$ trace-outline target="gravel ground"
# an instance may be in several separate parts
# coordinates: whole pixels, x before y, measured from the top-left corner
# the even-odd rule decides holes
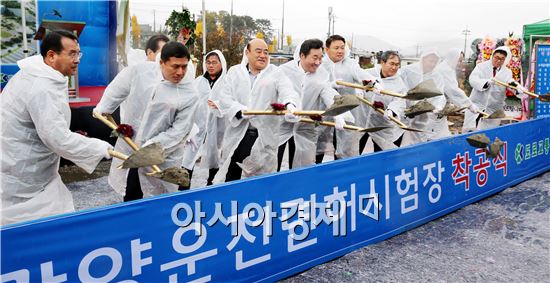
[[[550,171],[544,174],[436,220],[382,242],[362,248],[330,262],[323,264],[284,280],[283,282],[550,282]],[[117,194],[107,185],[107,176],[95,179],[71,183],[67,185],[73,194],[77,210],[121,202],[123,198]],[[196,169],[192,187],[202,186],[205,182],[206,170]],[[103,162],[95,176],[104,175],[108,170],[109,162]],[[64,168],[68,175],[77,175],[75,169]]]

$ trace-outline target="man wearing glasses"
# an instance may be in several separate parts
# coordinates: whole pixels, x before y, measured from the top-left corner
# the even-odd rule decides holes
[[[219,109],[227,120],[227,126],[222,146],[221,166],[214,179],[214,183],[241,179],[241,174],[247,177],[276,171],[277,165],[278,132],[282,120],[276,116],[254,116],[243,114],[248,110],[262,110],[269,109],[271,104],[275,102],[285,105],[288,112],[284,117],[287,122],[296,122],[300,120],[292,113],[301,106],[300,96],[292,89],[292,84],[282,71],[275,66],[270,64],[270,59],[267,44],[262,39],[253,39],[246,46],[241,64],[234,66],[229,69],[219,93],[220,104]]]
[[[470,97],[471,102],[480,110],[490,114],[503,109],[506,97],[506,88],[494,83],[493,78],[500,81],[508,83],[514,82],[512,77],[512,73],[510,69],[506,67],[511,58],[511,52],[509,48],[505,46],[501,46],[493,51],[491,59],[477,65],[472,72],[469,78],[470,83],[472,87],[472,91]],[[500,122],[498,119],[491,120],[481,119],[481,114],[475,113],[467,109],[465,113],[465,117],[462,131],[467,132],[479,129],[485,129],[498,126]]]
[[[19,71],[8,83],[0,96],[0,119],[2,123],[0,134],[2,156],[1,160],[0,191],[2,198],[1,214],[2,225],[75,211],[71,194],[63,183],[58,172],[60,157],[70,160],[90,174],[103,158],[110,158],[108,150],[113,148],[106,142],[98,139],[85,137],[69,130],[71,114],[68,102],[68,76],[75,75],[81,55],[76,36],[66,31],[53,31],[45,36],[40,47],[40,54],[18,61]]]

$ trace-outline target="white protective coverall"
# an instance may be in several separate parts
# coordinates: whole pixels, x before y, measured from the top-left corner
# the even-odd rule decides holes
[[[199,95],[199,100],[195,115],[194,123],[198,126],[199,131],[195,138],[198,147],[188,146],[185,147],[182,166],[187,169],[192,170],[202,151],[202,157],[201,162],[204,167],[208,169],[215,168],[219,168],[219,161],[221,142],[225,129],[225,121],[219,110],[208,107],[208,100],[216,101],[217,100],[213,97],[214,93],[223,80],[224,75],[227,71],[227,63],[221,51],[217,50],[213,50],[204,57],[203,64],[204,75],[196,78],[194,83]],[[222,73],[211,88],[209,81],[203,76],[207,73],[205,59],[210,53],[215,53],[219,57],[222,67]]]
[[[2,199],[1,213],[2,225],[75,211],[71,194],[63,183],[58,172],[60,157],[70,160],[90,174],[100,161],[108,155],[108,149],[113,148],[106,142],[98,139],[85,137],[69,130],[71,113],[68,102],[68,79],[59,72],[44,63],[42,55],[37,55],[18,61],[20,71],[12,77],[0,96],[1,112],[0,118],[2,125],[0,133],[1,145],[1,179],[0,192]]]
[[[493,73],[493,68],[492,59],[496,50],[501,50],[505,51],[507,55],[505,60],[500,69],[496,71],[495,79],[508,83],[512,81],[512,72],[506,66],[511,59],[511,52],[509,48],[505,46],[501,46],[494,50],[490,60],[480,63],[476,66],[470,75],[469,80],[472,90],[470,97],[471,102],[477,106],[481,110],[491,114],[498,110],[504,108],[506,96],[505,94],[506,88],[502,86],[492,83]],[[479,114],[466,110],[465,114],[465,118],[463,126],[463,132],[471,131],[476,129],[476,120]],[[477,129],[485,129],[498,126],[500,124],[500,120],[493,120],[481,119]]]
[[[446,137],[451,135],[446,117],[439,119],[435,113],[431,112],[429,113],[421,114],[411,119],[405,119],[410,127],[426,131],[428,132],[418,132],[406,131],[403,138],[403,142],[402,146],[424,142]],[[433,54],[440,57],[435,49],[427,49],[421,56],[419,62],[408,65],[401,69],[401,76],[406,87],[410,90],[422,82],[432,78],[438,90],[444,94],[444,82],[442,77],[435,69],[428,73],[424,73],[422,63],[425,57]],[[442,110],[446,103],[445,94],[427,99],[435,108],[434,112],[438,112]],[[406,106],[409,108],[420,101],[406,100]]]
[[[196,97],[196,92],[192,85],[196,68],[190,62],[185,76],[176,87],[168,81],[164,81],[160,69],[159,61],[156,62],[147,61],[123,69],[107,87],[103,96],[94,111],[101,113],[113,113],[120,105],[120,120],[122,124],[128,124],[133,127],[135,135],[134,140],[140,147],[144,143],[138,139],[143,124],[156,129],[147,129],[147,131],[157,131],[175,118],[176,110],[182,107],[178,92],[187,100],[187,92],[190,98]],[[116,168],[123,162],[113,158],[108,179],[110,186],[121,195],[125,195],[127,178],[129,170]],[[177,186],[164,182],[160,183],[152,178],[146,177],[140,168],[140,181],[144,196],[160,194],[166,192],[162,183],[173,191]],[[114,149],[128,155],[134,152],[123,139],[118,138]],[[145,114],[149,108],[149,104],[154,104],[152,111],[159,111],[159,113],[154,113],[146,119]],[[158,93],[163,91],[169,92],[153,98],[153,93]],[[162,102],[162,99],[174,99],[173,103]],[[167,158],[161,169],[165,168],[167,163],[171,164]],[[151,188],[147,183],[153,183],[158,188]],[[170,149],[166,144],[161,143],[165,150]],[[164,103],[164,110],[158,109]],[[182,160],[183,155],[181,151],[179,159]],[[181,166],[181,162],[171,166]],[[145,178],[151,182],[144,182]],[[189,123],[192,128],[192,119]],[[170,108],[168,112],[167,105]]]
[[[439,73],[442,77],[444,82],[444,92],[446,99],[455,105],[459,107],[467,107],[472,104],[470,100],[463,90],[459,88],[457,79],[457,75],[456,70],[460,56],[462,52],[459,48],[451,48],[446,54],[443,61],[436,66],[435,71]]]
[[[258,130],[258,137],[252,147],[250,155],[240,164],[244,176],[252,176],[275,172],[277,167],[277,153],[279,142],[279,130],[282,118],[277,116],[256,116],[249,119],[234,117],[239,111],[252,110],[271,110],[271,103],[280,103],[284,104],[291,103],[295,105],[297,109],[301,109],[301,101],[298,93],[293,89],[292,84],[283,72],[277,67],[268,62],[268,66],[258,74],[252,86],[248,68],[248,60],[243,50],[243,59],[241,64],[231,67],[224,79],[223,86],[219,93],[220,109],[228,123],[222,145],[222,164],[213,181],[214,185],[225,181],[228,169],[234,152],[245,135],[250,125]]]
[[[331,82],[340,81],[348,82],[362,85],[363,80],[376,80],[376,78],[360,67],[357,61],[349,58],[349,50],[346,44],[346,53],[343,60],[335,63],[327,56],[323,59],[322,67],[329,73],[330,80]],[[359,155],[359,145],[360,133],[355,131],[349,131],[336,131],[337,148],[335,150],[335,155],[340,158],[350,157]],[[357,125],[366,125],[366,117],[365,108],[361,107],[357,107],[350,111],[354,118],[354,123]],[[340,94],[356,94],[363,95],[364,91],[348,87],[344,87],[338,86],[336,90]],[[326,132],[322,134],[326,136]]]
[[[369,135],[373,140],[382,150],[386,150],[396,148],[395,141],[403,134],[404,130],[396,126],[394,122],[389,121],[381,114],[375,111],[369,106],[362,103],[361,107],[366,107],[365,112],[369,116],[366,120],[366,128],[379,127],[389,127],[389,128],[376,132],[369,133]],[[403,119],[403,112],[406,106],[406,102],[404,99],[398,98],[392,96],[377,94],[373,92],[366,92],[365,97],[372,102],[377,101],[383,102],[386,108],[396,114],[398,119]],[[407,89],[398,72],[392,77],[381,78],[381,70],[380,65],[376,64],[375,67],[367,70],[370,74],[377,78],[377,80],[382,81],[385,90],[389,90],[399,93],[406,93]],[[358,125],[362,127],[365,125]]]
[[[334,96],[339,94],[330,86],[329,75],[325,69],[319,67],[315,73],[306,73],[300,64],[300,54],[301,43],[296,48],[294,55],[294,60],[283,64],[280,68],[292,83],[292,87],[300,96],[303,110],[323,110],[334,104]],[[317,141],[319,135],[326,127],[322,126],[316,127],[312,124],[302,123],[291,123],[284,121],[281,125],[279,142],[279,146],[285,143],[292,137],[294,137],[296,148],[292,167],[297,168],[314,164],[315,160]],[[335,117],[335,119],[344,119],[353,122],[353,116],[347,112]]]

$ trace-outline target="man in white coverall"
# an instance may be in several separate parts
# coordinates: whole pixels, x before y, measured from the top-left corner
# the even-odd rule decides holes
[[[505,104],[506,94],[506,88],[495,83],[493,78],[506,83],[514,83],[511,70],[505,66],[510,62],[512,55],[510,49],[504,45],[495,49],[491,55],[491,59],[481,63],[476,66],[470,75],[469,80],[472,90],[470,97],[471,102],[479,109],[490,115],[498,110],[502,110]],[[476,129],[485,129],[498,126],[500,121],[496,119],[494,120],[480,119],[482,115],[468,110],[465,113],[465,117],[462,132],[472,131]],[[522,87],[518,85],[521,94]]]
[[[364,97],[373,102],[378,101],[383,103],[385,107],[385,111],[384,116],[377,112],[369,106],[363,104],[361,107],[366,107],[365,112],[367,114],[366,125],[358,125],[366,128],[379,127],[389,127],[378,132],[366,133],[360,140],[359,152],[363,152],[368,137],[370,136],[373,142],[374,152],[396,148],[400,146],[404,131],[389,119],[389,115],[402,119],[406,101],[400,98],[386,95],[382,95],[371,92],[367,92]],[[384,89],[399,93],[405,93],[407,89],[398,72],[400,68],[401,60],[399,54],[394,51],[386,51],[380,55],[380,64],[374,65],[376,67],[366,70],[384,84]]]
[[[284,64],[280,68],[290,80],[295,91],[300,94],[303,110],[323,110],[334,104],[334,96],[339,94],[330,85],[328,72],[320,67],[323,55],[323,42],[318,39],[308,39],[296,47],[294,54],[294,60]],[[289,143],[289,169],[315,164],[316,146],[319,132],[325,127],[323,126],[315,127],[314,124],[283,122],[281,126],[279,143],[278,166],[278,171],[280,169],[285,149],[287,143]],[[353,118],[349,112],[335,117],[336,125],[337,130],[343,130],[345,123],[344,119],[353,120]]]
[[[196,143],[185,147],[182,167],[186,168],[189,172],[191,180],[193,175],[193,170],[200,154],[201,156],[201,166],[209,170],[207,185],[211,185],[213,179],[219,168],[219,154],[222,140],[225,130],[225,121],[217,106],[214,87],[220,85],[227,70],[226,62],[225,58],[220,50],[213,50],[204,56],[203,67],[204,74],[196,78],[194,82],[196,88],[199,94],[199,104],[197,108],[194,122],[198,126],[199,131],[193,141]],[[180,187],[180,189],[187,189],[190,187]]]
[[[134,127],[135,141],[140,148],[155,142],[160,143],[166,154],[166,161],[159,166],[162,170],[171,167],[180,167],[183,159],[183,148],[187,137],[193,125],[193,119],[198,99],[198,95],[193,85],[194,73],[189,71],[190,55],[187,49],[179,42],[168,42],[162,49],[159,62],[143,62],[154,66],[143,65],[143,69],[135,69],[130,75],[130,85],[122,81],[120,91],[107,100],[102,100],[94,110],[105,115],[112,113],[124,99],[133,103],[141,102],[146,105],[136,104],[132,110],[133,117],[125,116],[121,112],[121,121],[124,117],[129,118],[128,123]],[[124,194],[124,202],[142,198],[144,194],[155,195],[177,191],[177,185],[161,181],[155,178],[146,176],[144,169],[118,169],[112,166],[109,177],[109,184],[119,193]],[[128,154],[132,152],[130,148],[121,144],[121,148]],[[135,94],[133,100],[129,101],[126,97]],[[143,113],[137,113],[134,109],[142,109]],[[137,130],[135,124],[139,125]],[[120,139],[120,143],[125,142]]]
[[[120,106],[120,123],[131,125],[135,133],[139,130],[144,111],[151,97],[152,91],[156,84],[155,80],[158,76],[158,68],[161,50],[168,40],[165,35],[155,35],[150,38],[146,48],[147,60],[124,68],[113,80],[106,88],[100,101],[94,110],[95,112],[107,114],[112,114]],[[124,196],[125,201],[143,198],[143,191],[128,191],[129,187],[126,186],[126,178],[129,173],[137,174],[137,169],[118,169],[117,167],[122,164],[122,161],[114,159],[111,164],[110,170],[108,178],[108,182],[115,191]],[[131,154],[132,150],[123,139],[117,139],[114,150],[127,154]],[[137,189],[137,185],[130,188]]]
[[[451,135],[446,117],[438,118],[436,113],[442,111],[446,103],[445,95],[441,95],[426,99],[436,108],[433,112],[425,113],[406,120],[410,127],[426,131],[424,132],[417,132],[405,131],[402,146],[424,142],[446,137]],[[412,89],[422,82],[432,79],[440,93],[444,94],[444,84],[442,76],[434,70],[440,60],[440,57],[436,50],[428,48],[421,55],[419,62],[408,65],[402,68],[400,76],[408,89]],[[420,101],[406,100],[406,106],[409,108]]]
[[[362,85],[364,80],[376,82],[376,79],[359,66],[358,62],[348,57],[349,52],[346,48],[346,43],[344,38],[339,35],[333,35],[326,39],[325,45],[327,57],[323,62],[321,66],[329,73],[333,88],[337,90],[339,94],[363,94],[363,92],[353,88],[336,85],[335,81],[343,81]],[[335,159],[356,156],[359,154],[359,142],[360,134],[353,131],[335,131]],[[360,119],[365,116],[361,107],[357,107],[350,111],[354,117],[354,123],[357,125],[365,125],[366,121]],[[326,139],[330,137],[330,133],[323,132],[320,137],[320,145],[327,143]],[[379,91],[382,87],[381,82],[374,83],[375,91]],[[322,154],[318,154],[317,161],[322,160]]]
[[[301,106],[300,96],[292,89],[292,84],[280,69],[270,63],[267,44],[262,39],[253,39],[246,46],[241,64],[231,67],[224,79],[223,86],[219,94],[221,112],[225,115],[228,123],[222,146],[222,165],[214,179],[214,183],[240,179],[243,172],[245,177],[275,172],[277,168],[278,133],[281,121],[280,117],[274,116],[252,116],[244,115],[242,111],[251,110],[263,110],[270,109],[270,103],[280,103],[286,105],[287,114],[284,119],[290,122],[296,122],[300,120],[292,113]]]
[[[470,100],[463,90],[459,88],[456,71],[459,66],[463,62],[464,56],[463,52],[459,49],[453,48],[446,53],[443,61],[436,66],[435,72],[439,73],[442,77],[444,82],[444,93],[447,100],[448,101],[459,107],[467,107],[473,113],[478,113],[478,108]]]
[[[77,39],[72,33],[65,31],[52,31],[45,36],[40,47],[40,54],[18,61],[20,71],[11,78],[0,96],[0,119],[2,124],[0,135],[2,149],[0,185],[0,193],[2,197],[1,215],[2,225],[75,211],[71,194],[63,183],[58,172],[60,157],[70,160],[90,174],[103,158],[110,158],[108,151],[112,146],[106,142],[98,139],[85,137],[69,130],[71,113],[68,102],[68,76],[75,74],[81,55]]]

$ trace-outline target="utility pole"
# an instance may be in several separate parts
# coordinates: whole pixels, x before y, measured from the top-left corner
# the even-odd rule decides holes
[[[203,53],[202,51],[203,58],[206,54],[206,37],[207,33],[206,26],[206,15],[205,4],[205,0],[202,0],[202,13],[203,33],[202,35],[203,39]]]
[[[231,6],[230,23],[230,30],[229,43],[230,47],[232,43],[233,27],[233,0],[231,0]]]
[[[333,9],[332,7],[328,7],[328,30],[327,37],[330,37],[331,33],[331,29],[332,13]]]
[[[335,33],[334,28],[335,30],[335,13],[332,13],[332,35],[336,34]]]
[[[466,55],[467,48],[466,50],[467,44],[467,37],[469,33],[470,35],[471,31],[467,29],[469,28],[466,25],[466,29],[462,31],[462,33],[465,37],[464,44],[464,51],[463,49],[464,57],[464,61],[468,60],[467,59],[467,53]]]
[[[23,46],[23,54],[25,58],[28,57],[28,52],[29,52],[28,48],[26,24],[26,11],[25,2],[24,0],[20,2],[21,11],[21,15],[22,23],[21,21],[22,26]]]
[[[153,28],[153,32],[156,32],[156,12],[154,8],[153,11],[154,21]]]
[[[284,11],[285,1],[283,0],[283,5],[282,9],[283,7],[282,14],[282,19],[281,36],[281,49],[285,48],[284,47]]]
[[[420,47],[423,47],[421,45],[417,44],[416,47],[416,56],[418,59],[419,55],[419,51]]]

